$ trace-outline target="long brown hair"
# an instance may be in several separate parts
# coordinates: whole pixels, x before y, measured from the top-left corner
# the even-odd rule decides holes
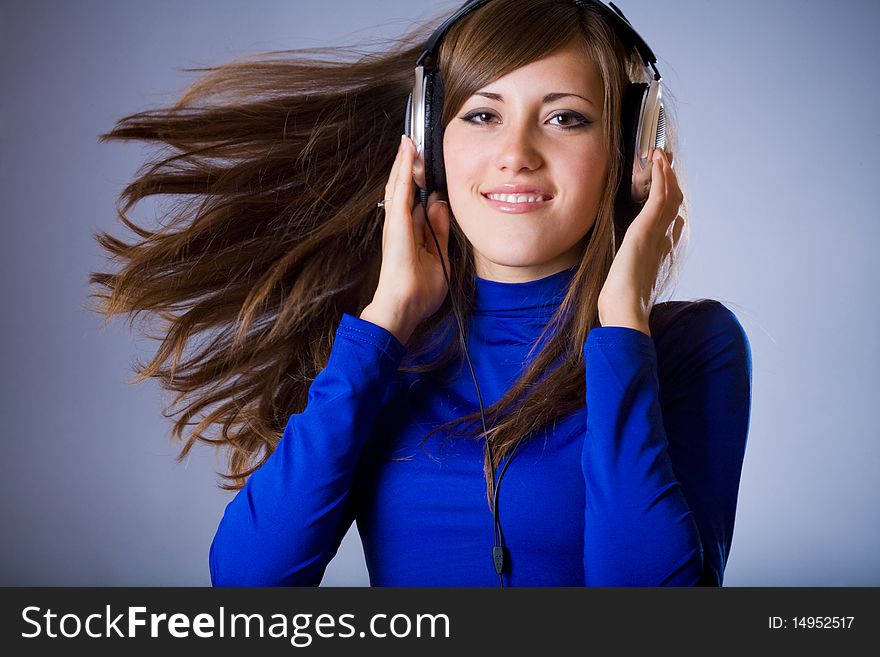
[[[164,146],[121,193],[117,209],[120,221],[137,235],[130,243],[100,231],[94,237],[120,269],[92,274],[94,309],[107,317],[130,314],[130,327],[141,313],[159,321],[157,352],[150,362],[138,368],[136,382],[152,376],[176,396],[166,412],[174,421],[172,437],[184,440],[179,460],[199,441],[228,449],[228,470],[220,487],[235,491],[272,454],[291,414],[304,411],[310,384],[326,364],[343,311],[358,316],[376,289],[381,261],[382,216],[376,211],[398,144],[415,61],[442,16],[418,27],[380,53],[341,49],[302,49],[270,53],[196,71],[205,72],[173,106],[125,116],[101,140],[139,140]],[[445,90],[443,117],[444,127],[476,89],[577,39],[596,64],[604,84],[603,127],[611,162],[595,225],[585,237],[583,255],[564,300],[545,330],[549,338],[521,377],[497,403],[485,409],[494,464],[540,428],[581,408],[586,398],[582,347],[591,328],[599,326],[597,301],[614,256],[613,204],[621,152],[620,108],[626,83],[646,80],[643,66],[595,9],[566,0],[492,0],[457,23],[443,40],[438,59]],[[471,248],[453,217],[449,246],[451,290],[440,309],[421,323],[410,338],[401,372],[434,372],[462,359],[457,323],[451,321],[451,294],[464,311],[464,330],[473,299],[474,266]],[[126,214],[141,200],[154,194],[174,198],[156,229],[138,226]],[[479,412],[433,428],[457,436],[483,439]],[[661,294],[674,279],[675,269],[669,269],[657,289]],[[667,124],[667,140],[675,150],[674,114]],[[489,457],[484,462],[489,500]],[[684,190],[679,157],[676,170]]]

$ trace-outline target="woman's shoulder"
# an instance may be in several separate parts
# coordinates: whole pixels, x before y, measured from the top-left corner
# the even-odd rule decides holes
[[[707,366],[734,362],[751,371],[751,351],[748,336],[736,314],[722,302],[712,299],[702,298],[695,300],[676,300],[659,303],[654,306],[649,322],[651,332],[659,359],[689,364],[692,368],[698,365]]]
[[[652,331],[656,328],[658,332],[664,332],[672,328],[681,328],[687,325],[699,325],[733,333],[744,333],[741,323],[733,311],[720,301],[707,298],[702,298],[694,300],[674,300],[658,303],[653,307],[650,319],[650,327]]]

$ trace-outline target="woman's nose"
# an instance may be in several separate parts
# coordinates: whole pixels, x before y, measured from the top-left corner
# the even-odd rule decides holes
[[[531,170],[540,166],[541,158],[538,147],[530,130],[530,126],[521,126],[509,125],[502,133],[496,154],[497,167],[502,170],[508,170],[512,172],[517,172],[523,169]]]

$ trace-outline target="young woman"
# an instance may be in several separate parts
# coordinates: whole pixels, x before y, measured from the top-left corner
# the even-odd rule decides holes
[[[153,140],[171,148],[123,192],[120,217],[140,238],[130,244],[103,233],[96,237],[123,267],[116,273],[93,273],[104,314],[146,312],[162,319],[161,347],[139,377],[155,377],[176,394],[177,437],[200,415],[182,450],[181,459],[198,440],[229,449],[228,489],[235,490],[209,550],[214,585],[317,585],[352,522],[357,521],[373,586],[594,586],[721,585],[731,542],[750,411],[751,361],[748,339],[733,313],[715,300],[658,302],[673,280],[686,236],[686,205],[670,151],[634,148],[630,91],[649,89],[648,47],[621,16],[602,3],[570,0],[485,0],[468,3],[441,26],[417,30],[387,52],[340,61],[308,51],[214,68],[173,107],[128,116],[103,138]],[[180,195],[158,231],[138,227],[124,215],[137,201],[152,194]],[[422,135],[419,88],[412,83],[415,62],[436,71]]]

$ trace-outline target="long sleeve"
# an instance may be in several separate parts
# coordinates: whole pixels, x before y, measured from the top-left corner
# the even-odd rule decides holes
[[[586,372],[587,431],[582,453],[582,465],[586,487],[584,554],[585,583],[589,586],[672,586],[721,585],[733,531],[737,495],[746,442],[751,401],[751,356],[748,340],[736,317],[718,301],[690,304],[680,320],[662,334],[662,360],[652,338],[631,328],[601,327],[590,332],[584,346]]]
[[[349,495],[364,445],[371,434],[384,397],[406,349],[388,330],[345,313],[340,321],[327,365],[311,383],[305,410],[291,416],[276,449],[228,504],[209,550],[211,580],[214,586],[317,586],[354,517]]]

